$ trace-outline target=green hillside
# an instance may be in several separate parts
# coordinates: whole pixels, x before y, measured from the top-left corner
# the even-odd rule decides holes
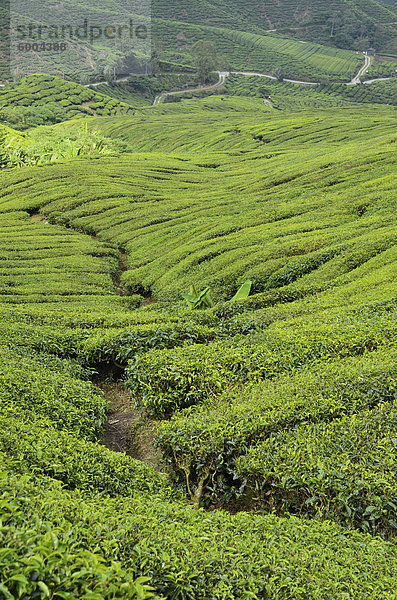
[[[346,106],[359,103],[382,104],[397,105],[397,80],[375,82],[370,85],[352,85],[325,83],[319,86],[304,86],[287,82],[277,82],[273,80],[268,80],[264,83],[263,78],[234,75],[227,78],[225,86],[227,93],[244,97],[256,97],[260,99],[270,98],[271,103],[275,109],[286,111],[306,110],[310,108],[328,108],[334,106]],[[359,108],[357,106],[351,110]]]
[[[2,169],[0,193],[0,448],[2,503],[0,590],[7,598],[157,599],[394,600],[397,574],[396,406],[396,108],[347,102],[346,106],[285,112],[270,109],[259,99],[222,95],[139,110],[135,115],[90,117],[85,125],[130,150],[121,154],[70,157],[55,164]],[[112,451],[100,442],[105,425],[118,428],[127,415],[114,405],[116,390],[131,412],[128,453]],[[214,305],[204,310],[189,310],[182,296],[194,284],[199,291],[208,286]],[[229,300],[246,279],[253,281],[249,297],[234,303]],[[76,120],[44,128],[54,134],[82,126]],[[33,141],[44,130],[28,131]]]
[[[374,44],[379,54],[397,54],[396,9],[373,0],[338,1],[330,4],[324,0],[308,3],[291,0],[272,2],[234,0],[230,2],[191,1],[183,4],[156,0],[152,7],[152,38],[156,59],[175,68],[192,67],[191,47],[199,39],[212,41],[218,54],[217,63],[220,69],[230,66],[236,70],[257,70],[270,72],[279,66],[287,77],[314,80],[324,76],[336,81],[347,81],[353,77],[362,62],[362,51]],[[20,72],[47,71],[51,68],[59,75],[65,72],[74,79],[81,80],[103,73],[109,77],[136,71],[143,60],[147,67],[151,48],[148,41],[143,49],[135,49],[131,41],[102,39],[93,47],[68,40],[66,51],[48,56],[40,53],[32,60],[29,51],[20,56]],[[88,19],[99,26],[105,23],[127,23],[132,16],[130,3],[120,2],[115,9],[114,3],[107,1],[99,7],[91,1],[82,3],[78,0],[64,0],[59,18],[62,23],[68,23],[68,16],[72,14],[76,24]],[[37,2],[29,5],[35,22],[46,22],[41,5]]]
[[[3,122],[20,129],[26,129],[34,126],[54,123],[77,117],[87,116],[127,114],[134,111],[129,104],[109,97],[99,93],[94,89],[85,87],[81,85],[52,76],[39,74],[26,77],[21,80],[0,89],[0,118]]]
[[[269,0],[250,0],[243,2],[239,0],[233,0],[226,3],[207,0],[191,1],[183,3],[155,0],[153,7],[153,17],[168,20],[212,26],[263,34],[267,30],[277,30],[277,33],[291,35],[297,38],[345,48],[364,50],[374,44],[380,52],[397,51],[396,29],[397,13],[395,2],[386,5],[376,0],[365,1],[361,0],[337,0],[331,3],[326,0],[314,0],[310,2],[302,2],[298,0],[282,0],[276,3]]]

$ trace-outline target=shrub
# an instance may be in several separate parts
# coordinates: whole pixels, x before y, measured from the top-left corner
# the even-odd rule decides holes
[[[393,400],[397,392],[397,381],[396,351],[386,352],[383,348],[380,352],[368,353],[361,357],[330,361],[305,369],[298,373],[279,376],[272,381],[233,390],[220,396],[215,403],[187,410],[175,415],[169,422],[162,423],[157,434],[157,442],[166,460],[172,467],[172,472],[178,483],[194,497],[206,495],[206,501],[227,503],[230,498],[239,497],[245,494],[245,478],[236,467],[236,460],[247,453],[251,446],[279,433],[290,430],[302,423],[327,423],[344,415],[356,414]]]
[[[166,416],[178,408],[185,408],[217,395],[234,384],[270,379],[282,372],[293,372],[319,360],[338,356],[342,358],[348,356],[360,355],[367,350],[373,350],[394,338],[395,332],[395,319],[385,315],[383,321],[377,319],[373,322],[348,322],[338,328],[324,324],[314,329],[312,324],[302,324],[300,330],[279,327],[265,333],[249,336],[242,340],[236,339],[229,342],[215,342],[207,346],[193,345],[167,350],[154,349],[138,356],[130,362],[126,371],[126,383],[137,395],[140,403],[152,414],[162,417]]]
[[[147,496],[111,499],[92,494],[85,498],[77,491],[71,493],[47,479],[10,477],[1,472],[2,492],[7,508],[8,546],[21,548],[22,544],[16,541],[20,532],[29,528],[34,540],[37,532],[50,530],[61,543],[61,553],[71,550],[78,554],[83,549],[101,556],[107,565],[117,561],[122,567],[114,572],[114,584],[121,586],[125,576],[134,581],[133,574],[148,576],[157,593],[167,598],[203,598],[239,600],[251,598],[255,600],[266,597],[272,600],[331,600],[343,594],[350,600],[357,600],[369,597],[375,600],[393,599],[395,588],[397,554],[395,545],[355,532],[344,531],[332,523],[309,522],[293,517],[286,519],[271,515],[265,516],[242,513],[233,515],[220,511],[209,513],[195,510],[185,504],[154,499],[148,502]],[[72,585],[71,579],[62,586]],[[15,521],[18,529],[12,528]]]
[[[395,474],[397,443],[396,435],[397,421],[397,401],[328,423],[303,425],[287,432],[278,432],[237,460],[237,471],[240,477],[247,480],[260,504],[282,514],[287,512],[306,517],[333,519],[348,527],[353,527],[395,539],[397,531],[397,490]],[[397,400],[396,380],[394,382],[394,396]]]
[[[5,409],[0,419],[0,451],[10,456],[13,470],[22,473],[31,472],[48,476],[61,481],[70,489],[76,489],[88,491],[96,491],[112,496],[133,496],[138,492],[153,497],[171,498],[176,495],[164,476],[157,473],[145,464],[122,453],[112,452],[100,444],[78,439],[75,432],[61,431],[55,428],[48,418],[38,417],[21,418],[20,411],[13,409]]]

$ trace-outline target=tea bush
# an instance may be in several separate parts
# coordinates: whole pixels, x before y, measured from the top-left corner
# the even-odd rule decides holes
[[[175,414],[170,421],[162,423],[157,434],[157,442],[165,458],[170,464],[175,478],[185,489],[188,482],[189,492],[194,495],[201,481],[203,487],[200,494],[208,496],[205,501],[226,502],[232,497],[241,497],[245,492],[245,478],[236,467],[236,461],[260,441],[293,429],[301,423],[327,423],[344,415],[356,414],[393,400],[396,392],[396,350],[381,350],[358,357],[327,361],[294,374],[282,375],[271,381],[225,391],[214,402]],[[249,498],[242,497],[242,501],[249,502]]]
[[[216,342],[206,345],[193,345],[167,350],[154,349],[138,356],[130,362],[126,371],[126,383],[139,398],[142,405],[152,414],[162,417],[169,415],[173,410],[190,406],[214,397],[234,384],[270,379],[282,372],[295,372],[317,361],[331,358],[361,355],[367,350],[373,350],[383,346],[387,347],[395,337],[396,325],[394,316],[385,315],[383,319],[379,318],[366,322],[355,321],[338,326],[318,323],[316,327],[301,322],[299,331],[293,327],[276,328],[235,341]]]
[[[113,497],[124,496],[132,497],[138,492],[153,497],[157,496],[167,499],[177,496],[165,478],[143,463],[122,453],[112,452],[100,444],[78,439],[78,430],[71,431],[55,429],[50,419],[42,417],[25,416],[22,411],[4,407],[0,420],[0,451],[8,455],[12,463],[13,471],[21,473],[33,472],[37,475],[47,475],[62,482],[70,489],[97,491]]]
[[[303,516],[314,516],[334,520],[348,527],[354,527],[395,539],[397,528],[397,491],[395,483],[395,469],[397,454],[397,441],[395,436],[397,420],[396,401],[328,423],[302,425],[287,432],[276,432],[269,439],[257,446],[252,447],[245,456],[237,460],[236,467],[240,477],[247,480],[259,497],[259,502],[280,513],[289,512]],[[388,394],[397,399],[396,378],[394,384]]]
[[[94,386],[89,382],[76,379],[76,373],[70,374],[50,370],[40,354],[36,359],[3,351],[0,358],[0,400],[3,411],[9,406],[15,405],[22,413],[33,416],[35,415],[48,416],[57,427],[72,429],[79,435],[88,439],[96,439],[103,426],[106,416],[107,402]]]
[[[320,523],[292,517],[285,519],[272,515],[265,516],[242,513],[233,515],[220,511],[206,513],[177,502],[168,503],[155,498],[149,502],[147,496],[112,499],[93,494],[84,497],[77,490],[71,493],[48,479],[8,476],[2,471],[2,496],[8,507],[2,533],[7,533],[8,546],[21,548],[22,542],[16,542],[26,529],[33,527],[32,539],[44,540],[41,532],[51,531],[55,536],[38,551],[46,557],[46,545],[58,545],[61,553],[71,547],[77,555],[83,549],[100,557],[115,569],[113,573],[115,590],[123,589],[122,582],[140,575],[147,576],[158,594],[165,597],[231,599],[251,598],[257,600],[265,595],[278,600],[282,598],[328,600],[342,594],[351,600],[368,596],[377,600],[383,598],[393,599],[396,574],[396,547],[378,538],[343,530],[331,522]],[[52,589],[51,568],[45,559],[39,573]],[[62,580],[60,591],[73,585]],[[7,561],[7,568],[11,571],[15,563]],[[90,581],[90,570],[83,576]],[[2,556],[11,556],[9,549]],[[58,565],[63,565],[57,554]],[[15,532],[14,523],[19,527]]]

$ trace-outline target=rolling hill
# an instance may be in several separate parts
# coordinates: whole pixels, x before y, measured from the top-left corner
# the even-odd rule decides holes
[[[394,599],[396,573],[396,296],[396,108],[383,106],[354,106],[285,113],[270,110],[255,99],[218,97],[148,108],[138,115],[91,118],[109,138],[128,140],[135,151],[116,156],[78,157],[55,164],[2,170],[0,198],[0,400],[0,455],[4,513],[0,567],[8,594],[59,594],[102,598],[229,598],[323,600]],[[99,442],[109,404],[122,382],[137,407],[133,445],[128,454],[112,451]],[[181,295],[192,285],[210,288],[215,306],[205,310],[188,310]],[[247,277],[253,282],[250,297],[233,304],[228,300]],[[108,417],[116,428],[121,412]],[[159,450],[150,449],[155,437]]]
[[[218,67],[222,69],[230,66],[234,69],[271,71],[280,66],[290,78],[309,78],[329,77],[335,80],[347,80],[353,76],[360,62],[361,52],[374,45],[378,54],[397,55],[397,9],[392,5],[385,5],[373,0],[339,0],[331,4],[323,0],[304,2],[293,0],[284,0],[276,3],[257,0],[228,2],[190,1],[184,4],[157,0],[152,5],[151,35],[158,60],[172,69],[192,67],[191,47],[197,40],[204,39],[212,41],[218,54]],[[113,40],[102,38],[93,48],[74,39],[67,41],[65,52],[36,53],[30,63],[31,53],[27,52],[18,55],[20,72],[46,72],[65,73],[77,80],[87,80],[92,75],[104,74],[108,77],[147,69],[151,51],[150,41],[139,50],[130,39]],[[78,0],[64,0],[59,19],[66,28],[69,15],[73,15],[74,22],[81,23],[87,18],[98,27],[106,23],[127,23],[132,16],[130,3],[118,3],[116,11],[113,3],[103,2],[100,8],[93,1],[82,3]],[[28,5],[35,21],[45,23],[45,17],[38,2]]]
[[[279,33],[328,45],[365,50],[365,46],[375,45],[381,52],[396,51],[396,29],[389,24],[397,22],[397,9],[395,3],[385,4],[375,0],[356,0],[352,1],[340,0],[330,3],[326,0],[301,1],[297,0],[282,0],[278,2],[267,0],[250,0],[243,2],[236,0],[227,3],[204,0],[197,2],[191,0],[183,4],[166,2],[162,0],[155,0],[153,11],[155,19],[159,18],[263,34],[267,30],[275,30]]]
[[[353,85],[350,81],[363,65],[362,50],[370,45],[390,56],[374,58],[366,77],[388,76],[395,71],[397,7],[390,0],[229,0],[152,1],[155,77],[115,77],[146,64],[148,48],[103,38],[94,50],[71,43],[63,54],[32,55],[37,72],[0,88],[0,599],[107,600],[396,600],[397,574],[397,132],[397,80]],[[64,0],[52,6],[63,23],[91,17],[98,26],[143,17],[144,1],[132,10],[130,0]],[[208,85],[199,85],[190,47],[201,38],[214,43],[218,69],[279,73],[273,79],[247,73],[211,73]],[[28,0],[38,24],[46,18],[44,2]],[[48,65],[63,77],[40,73]]]

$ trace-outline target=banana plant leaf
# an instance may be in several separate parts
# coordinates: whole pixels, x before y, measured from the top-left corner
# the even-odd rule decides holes
[[[230,302],[233,302],[237,300],[245,299],[249,296],[252,286],[252,281],[250,280],[246,280],[241,286],[236,293],[231,299]]]

